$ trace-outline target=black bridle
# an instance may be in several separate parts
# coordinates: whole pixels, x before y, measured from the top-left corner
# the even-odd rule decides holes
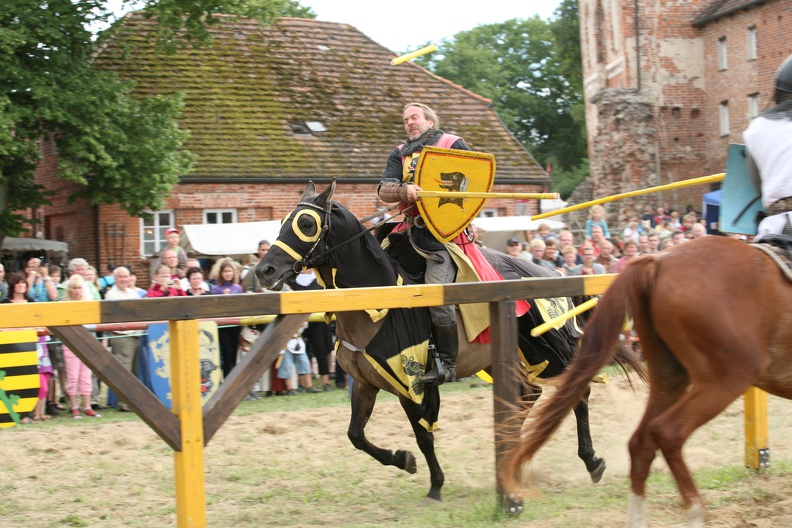
[[[333,205],[333,201],[329,201],[326,209],[309,202],[299,202],[297,205],[307,206],[324,214],[322,222],[322,231],[313,245],[303,257],[292,265],[292,272],[296,275],[300,273],[306,268],[312,268],[318,265],[327,256],[366,235],[367,232],[374,230],[389,221],[392,218],[384,218],[370,227],[364,229],[350,238],[332,247],[324,242],[324,250],[317,254],[312,256],[313,253],[329,232],[331,223],[331,213]],[[360,220],[361,224],[398,207],[398,203],[392,207],[379,210],[375,214]],[[407,211],[416,206],[413,204],[402,210],[399,214],[403,214]]]

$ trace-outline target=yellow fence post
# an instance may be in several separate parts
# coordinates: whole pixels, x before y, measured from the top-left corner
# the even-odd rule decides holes
[[[169,321],[171,364],[171,376],[173,411],[179,418],[181,426],[182,450],[174,452],[177,524],[178,528],[202,528],[206,526],[205,483],[203,450],[204,440],[202,406],[200,389],[199,330],[198,320]]]
[[[769,467],[768,422],[768,396],[766,392],[756,387],[752,387],[744,394],[744,418],[745,440],[745,460],[746,466],[756,469]]]

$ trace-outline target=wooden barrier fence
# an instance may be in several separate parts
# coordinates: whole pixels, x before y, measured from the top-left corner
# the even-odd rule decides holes
[[[603,294],[616,275],[597,275],[576,277],[540,278],[493,282],[271,293],[230,296],[209,296],[112,301],[89,301],[0,305],[0,328],[46,327],[71,349],[173,449],[177,527],[206,527],[204,467],[204,447],[274,360],[294,332],[312,313],[407,307],[425,307],[448,304],[489,303],[492,322],[493,356],[493,383],[496,455],[496,468],[505,449],[501,432],[512,411],[504,402],[515,401],[518,381],[513,371],[506,366],[518,346],[514,302],[521,299]],[[172,412],[111,354],[82,325],[108,324],[168,320],[171,339]],[[201,407],[198,345],[198,320],[228,317],[255,317],[277,315],[207,403]],[[503,501],[501,483],[497,479],[498,491]]]

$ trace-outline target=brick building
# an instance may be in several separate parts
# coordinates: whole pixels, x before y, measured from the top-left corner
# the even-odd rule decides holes
[[[792,51],[792,0],[677,0],[651,3],[642,0],[579,0],[584,83],[591,172],[585,195],[575,195],[574,202],[724,172],[729,143],[742,143],[742,133],[751,117],[772,104],[774,71]],[[644,205],[667,202],[684,210],[685,205],[701,206],[701,195],[711,189],[698,186],[608,204],[610,222],[622,226],[631,214],[640,213]]]
[[[45,237],[68,242],[71,257],[81,256],[101,269],[109,262],[129,265],[138,273],[142,287],[148,284],[150,258],[162,247],[165,228],[190,224],[241,222],[280,219],[295,206],[307,182],[312,179],[321,188],[335,178],[338,183],[335,198],[362,218],[382,207],[375,194],[389,152],[405,138],[400,112],[405,102],[422,101],[437,109],[443,130],[463,136],[472,149],[494,154],[497,161],[496,190],[504,192],[545,192],[551,183],[545,172],[511,135],[491,108],[491,102],[414,64],[389,65],[395,55],[349,25],[312,20],[283,18],[266,27],[252,20],[233,21],[229,17],[211,28],[213,43],[205,48],[180,50],[173,55],[163,55],[153,47],[153,22],[136,13],[126,15],[113,39],[103,44],[97,56],[97,64],[136,81],[138,93],[148,95],[184,92],[185,105],[179,125],[191,133],[185,147],[198,156],[194,169],[171,190],[163,210],[155,212],[153,219],[131,218],[116,206],[65,203],[74,185],[55,178],[57,142],[50,138],[40,143],[44,159],[37,173],[38,182],[57,192],[52,205],[29,213],[42,219]],[[497,215],[514,215],[514,200],[491,200],[488,206]],[[257,240],[250,240],[250,253],[255,252]]]

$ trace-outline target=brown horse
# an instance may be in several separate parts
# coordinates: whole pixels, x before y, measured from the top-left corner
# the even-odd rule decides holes
[[[409,280],[408,276],[349,210],[332,200],[335,182],[319,195],[311,182],[295,208],[284,221],[277,240],[254,270],[263,286],[276,290],[306,267],[315,268],[319,281],[327,287],[349,288],[354,287],[390,286]],[[384,449],[371,443],[365,435],[365,428],[373,410],[378,392],[383,389],[397,396],[410,422],[418,445],[428,464],[431,486],[427,497],[440,500],[444,476],[435,454],[433,434],[423,425],[427,420],[422,408],[402,390],[394,389],[393,375],[371,359],[401,340],[421,336],[415,343],[428,338],[430,320],[427,308],[390,309],[384,317],[373,319],[368,311],[344,311],[336,313],[336,331],[339,342],[336,352],[339,363],[355,380],[352,391],[352,412],[348,435],[354,446],[364,451],[384,465],[391,465],[413,474],[417,469],[415,456],[409,451]],[[530,330],[544,321],[533,302],[531,309],[518,319],[519,347],[532,366],[547,363],[539,378],[555,377],[566,368],[576,348],[580,334],[572,323],[535,338],[530,336]],[[594,482],[598,482],[606,468],[605,460],[595,456],[589,429],[587,395],[589,390],[584,388],[574,408],[578,431],[578,454]],[[460,324],[459,353],[456,366],[457,376],[463,378],[488,369],[491,363],[490,344],[468,343]],[[546,275],[548,271],[521,259],[505,260],[508,256],[487,254],[487,258],[493,257],[504,272],[508,266],[523,267],[527,274]],[[541,394],[541,386],[522,384],[522,399],[533,401]],[[424,401],[430,400],[429,391],[434,390],[434,400],[439,407],[439,393],[436,387],[424,389]],[[409,360],[403,370],[421,375]],[[519,513],[521,506],[516,503],[507,505],[510,513]],[[572,307],[571,300],[563,298],[558,301]],[[516,353],[513,358],[515,369],[520,364]]]
[[[505,480],[536,454],[588,386],[588,381],[611,357],[628,309],[633,319],[648,370],[649,394],[646,412],[629,442],[631,491],[627,526],[646,527],[645,514],[646,481],[656,452],[660,449],[676,481],[690,526],[704,526],[703,501],[682,456],[682,446],[694,431],[720,413],[752,385],[783,398],[792,398],[792,284],[770,257],[757,248],[727,238],[710,236],[675,247],[667,252],[638,258],[611,284],[588,323],[580,349],[561,381],[562,386],[545,405],[534,408],[532,429],[511,454],[501,470]],[[504,487],[517,497],[522,491],[512,479]]]

